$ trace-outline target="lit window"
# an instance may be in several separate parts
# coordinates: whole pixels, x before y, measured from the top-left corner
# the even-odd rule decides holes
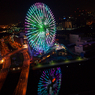
[[[12,69],[15,70],[15,68]]]

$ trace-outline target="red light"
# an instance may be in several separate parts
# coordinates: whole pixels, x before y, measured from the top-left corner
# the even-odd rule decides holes
[[[51,81],[53,82],[57,79],[55,78]]]

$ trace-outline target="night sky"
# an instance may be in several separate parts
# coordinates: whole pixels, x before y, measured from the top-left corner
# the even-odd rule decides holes
[[[95,0],[0,0],[0,25],[2,24],[6,24],[15,23],[20,21],[24,21],[25,16],[27,12],[31,5],[32,5],[37,2],[42,2],[49,6],[53,13],[55,17],[56,20],[59,17],[63,16],[72,15],[74,11],[78,8],[83,9],[90,11],[94,11],[95,9]]]

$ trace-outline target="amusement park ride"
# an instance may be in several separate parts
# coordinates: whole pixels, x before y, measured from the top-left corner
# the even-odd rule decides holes
[[[37,58],[38,56],[40,60],[43,55],[44,57],[44,54],[47,58],[51,56],[50,54],[54,54],[54,51],[65,50],[63,51],[68,51],[70,55],[70,53],[69,50],[63,45],[58,44],[60,43],[55,43],[56,27],[54,16],[52,12],[48,6],[46,4],[42,3],[36,3],[32,5],[29,9],[26,15],[25,22],[25,30],[28,40],[28,48],[30,55],[30,56],[34,58],[36,56]],[[40,78],[38,85],[38,95],[58,95],[59,89],[60,89],[61,81],[61,71],[60,67],[56,67],[58,68],[47,69],[49,70],[44,70],[41,77]],[[62,54],[67,54],[63,52]],[[42,58],[43,59],[45,59],[45,57]],[[49,56],[48,54],[49,52]]]
[[[31,47],[37,52],[40,54],[41,53],[46,53],[51,47],[52,45],[53,47],[55,37],[56,29],[55,21],[54,18],[53,14],[48,6],[42,3],[35,3],[35,4],[31,6],[26,15],[25,24],[25,30],[28,40],[30,48]]]
[[[55,44],[54,41],[56,32],[56,28],[55,21],[52,11],[50,9],[46,4],[42,3],[36,3],[32,5],[29,9],[26,15],[25,22],[25,30],[28,40],[29,46],[28,44],[29,48],[29,51],[31,56],[37,56],[46,54],[54,45]],[[39,81],[38,86],[38,95],[57,95],[58,91],[59,92],[61,81],[61,72],[60,68],[52,68],[54,69],[50,69],[46,71],[43,71],[43,73]]]
[[[55,43],[56,27],[56,25],[53,13],[52,12],[48,6],[46,4],[42,3],[36,3],[32,5],[29,9],[26,15],[25,22],[25,30],[28,40],[28,49],[31,57],[37,57],[41,56],[40,57],[47,54],[49,52],[51,52],[51,50],[55,50],[66,49],[64,45],[61,45],[57,43]]]

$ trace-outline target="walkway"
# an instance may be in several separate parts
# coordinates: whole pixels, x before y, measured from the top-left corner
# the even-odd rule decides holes
[[[86,58],[82,58],[80,59],[73,60],[69,60],[62,62],[56,63],[52,62],[48,64],[39,64],[35,66],[32,68],[33,70],[43,68],[48,67],[57,66],[65,64],[69,64],[77,62],[80,62],[85,61],[90,59]]]

